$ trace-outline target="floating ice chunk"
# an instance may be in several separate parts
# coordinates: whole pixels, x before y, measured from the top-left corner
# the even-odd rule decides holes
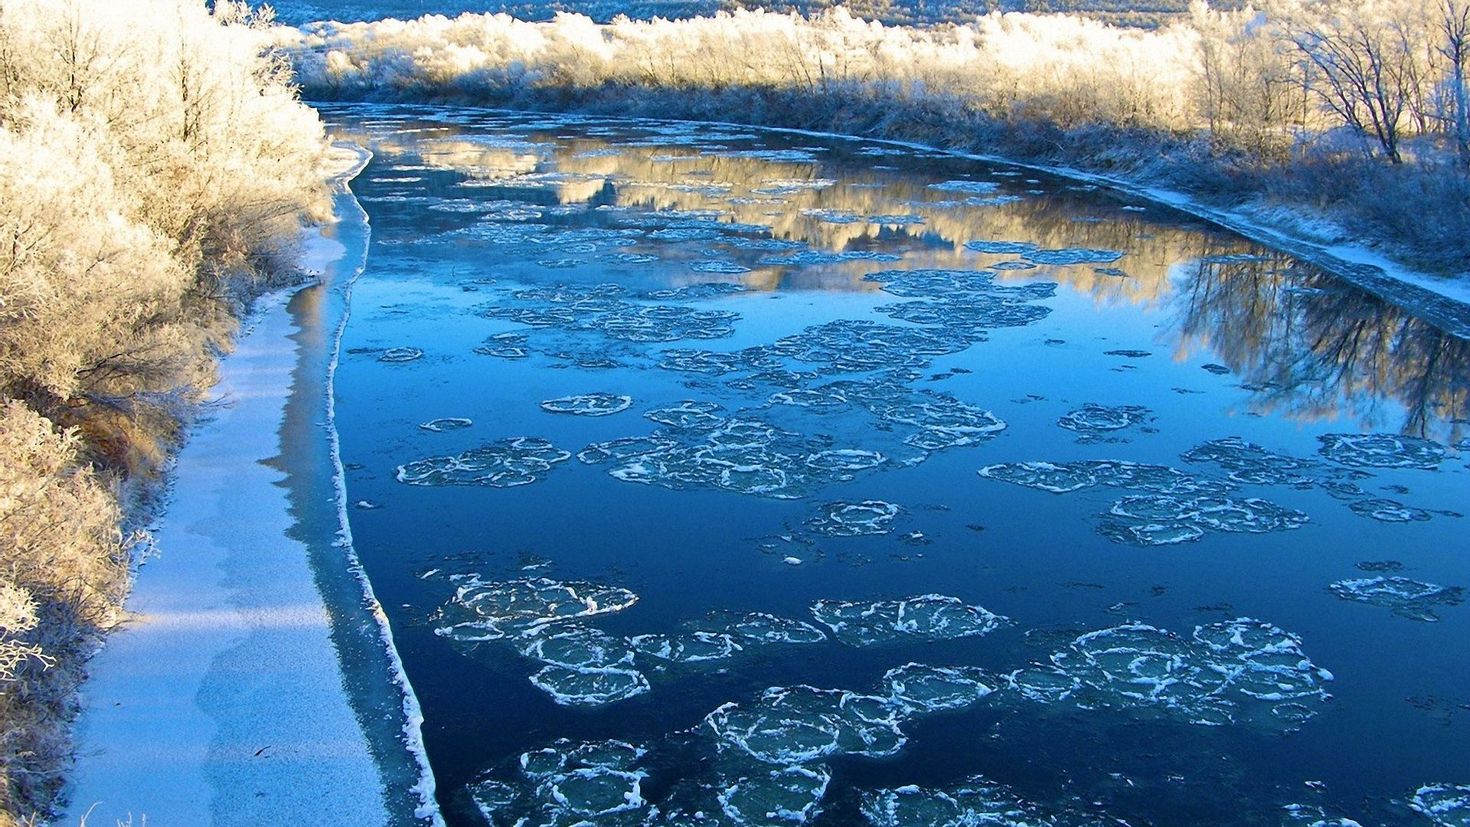
[[[717,797],[724,815],[734,824],[761,827],[772,825],[809,823],[818,813],[820,803],[830,781],[830,774],[822,767],[792,766],[778,769],[756,767],[754,772],[726,782]]]
[[[770,644],[799,645],[827,642],[827,635],[819,628],[803,621],[759,612],[740,614],[724,612],[715,612],[695,624],[699,629],[724,633],[738,637],[745,647]]]
[[[420,424],[420,429],[432,432],[442,432],[458,430],[471,427],[473,423],[471,419],[460,417],[446,417],[431,420]]]
[[[886,325],[866,320],[839,320],[808,328],[797,334],[781,338],[767,349],[771,353],[825,366],[842,372],[865,372],[906,367],[917,367],[929,363],[929,357],[958,352],[968,347],[976,338],[974,334],[952,329],[931,329]]]
[[[1397,576],[1341,580],[1333,583],[1327,588],[1331,593],[1343,599],[1389,608],[1396,614],[1412,619],[1433,622],[1439,620],[1434,607],[1459,605],[1463,600],[1464,589],[1460,587],[1446,587]]]
[[[1117,460],[1099,460],[1064,463],[1032,462],[996,464],[980,469],[980,476],[1057,493],[1066,493],[1098,485],[1169,495],[1222,494],[1232,489],[1231,484],[1199,477],[1170,467]]]
[[[632,397],[602,392],[595,392],[586,394],[576,395],[547,400],[540,403],[542,409],[552,413],[597,417],[615,414],[628,409],[633,403]]]
[[[815,452],[805,457],[805,463],[810,467],[829,472],[853,472],[875,468],[888,461],[882,453],[858,449],[830,449]]]
[[[1056,703],[1070,698],[1083,687],[1080,679],[1063,670],[1049,665],[1035,664],[1014,671],[1005,676],[1006,687],[1020,695],[1025,700],[1042,703]]]
[[[511,823],[502,816],[517,804],[522,793],[515,787],[497,779],[482,779],[469,785],[471,800],[486,822],[497,827]]]
[[[727,151],[718,153],[730,157],[749,158],[774,163],[814,163],[819,160],[811,151],[798,149],[776,149],[774,150],[741,150]]]
[[[1243,483],[1268,485],[1285,484],[1304,487],[1316,484],[1332,489],[1339,488],[1366,475],[1362,472],[1337,468],[1319,460],[1295,457],[1275,452],[1237,437],[1228,437],[1203,443],[1183,453],[1182,458],[1189,462],[1214,462],[1224,469],[1231,480]]]
[[[891,670],[884,675],[883,681],[889,697],[913,714],[962,709],[972,706],[996,690],[996,680],[979,667],[944,667],[910,663]]]
[[[902,260],[899,255],[874,251],[849,251],[835,252],[807,250],[784,256],[763,257],[758,263],[769,266],[806,266],[830,264],[859,260],[890,262]]]
[[[634,650],[643,655],[677,663],[689,663],[727,659],[740,653],[744,647],[732,635],[725,633],[695,631],[684,634],[649,634],[634,636],[629,641]]]
[[[621,459],[608,473],[621,480],[676,489],[706,487],[747,494],[789,499],[804,496],[822,483],[852,479],[852,472],[806,464],[805,459],[830,448],[830,437],[804,435],[781,429],[761,420],[733,417],[722,419],[701,405],[714,403],[688,402],[681,406],[649,412],[649,416],[675,429],[661,434],[672,442],[665,448]]]
[[[1470,824],[1470,785],[1454,785],[1443,783],[1437,783],[1420,787],[1415,793],[1410,803],[1412,809],[1424,816],[1440,827],[1465,827]]]
[[[610,704],[648,692],[650,687],[645,677],[635,669],[620,667],[587,667],[575,668],[556,665],[547,665],[530,677],[531,683],[552,697],[553,701],[562,706],[592,707]]]
[[[1360,467],[1410,468],[1436,470],[1447,453],[1444,446],[1431,440],[1417,437],[1388,434],[1329,434],[1318,437],[1322,445],[1319,452],[1330,459],[1345,465]]]
[[[460,579],[453,597],[441,611],[447,624],[435,629],[437,634],[466,642],[493,640],[534,631],[544,626],[564,621],[623,611],[638,602],[637,594],[623,588],[581,581],[558,581],[546,578],[523,579],[507,581],[483,581],[477,575]]]
[[[770,238],[754,238],[733,237],[722,239],[717,243],[739,249],[749,249],[767,251],[779,250],[781,251],[802,249],[805,245],[801,242]],[[766,203],[751,198],[750,203]]]
[[[486,444],[453,456],[424,458],[397,467],[396,476],[399,482],[419,486],[472,485],[492,487],[513,487],[535,482],[551,470],[554,465],[569,459],[571,455],[543,439],[532,437],[517,437]]]
[[[973,445],[989,439],[1008,426],[989,411],[964,403],[949,395],[926,391],[922,391],[906,399],[889,402],[879,402],[871,408],[883,420],[918,427],[918,432],[905,438],[905,442],[928,451],[951,447]]]
[[[591,444],[577,454],[577,458],[584,463],[591,464],[625,460],[647,454],[661,453],[677,446],[674,441],[658,435],[640,437],[631,437]]]
[[[1283,806],[1284,815],[1281,821],[1281,827],[1364,827],[1359,822],[1349,818],[1329,815],[1321,806],[1310,805],[1291,804]]]
[[[745,354],[684,349],[670,349],[664,351],[658,365],[662,369],[711,375],[721,375],[748,368],[750,364]]]
[[[643,295],[647,298],[661,300],[699,300],[746,292],[747,288],[740,284],[729,282],[713,282],[707,283],[687,285],[680,287],[650,291]]]
[[[1061,266],[1088,264],[1109,264],[1123,257],[1124,253],[1116,250],[1077,248],[1050,250],[1036,249],[1020,252],[1023,258],[1034,263]]]
[[[706,716],[705,723],[720,742],[765,763],[786,766],[809,763],[837,755],[887,756],[897,753],[907,740],[899,728],[900,707],[886,698],[838,690],[819,689],[804,685],[792,687],[771,687],[750,704],[727,703]]]
[[[844,395],[833,390],[821,389],[794,388],[773,393],[767,402],[773,405],[786,405],[823,411],[836,411],[847,407],[851,404]]]
[[[812,613],[817,621],[830,628],[838,640],[851,646],[865,646],[901,640],[941,640],[985,635],[1010,622],[1007,618],[994,614],[979,606],[967,605],[957,597],[931,594],[898,600],[864,602],[854,601],[820,600],[812,606]]]
[[[610,338],[636,342],[667,342],[682,339],[713,339],[732,335],[733,323],[739,316],[732,312],[698,309],[680,305],[646,305],[620,300],[625,290],[617,285],[581,285],[559,284],[517,291],[511,295],[512,303],[481,306],[477,312],[488,318],[505,319],[536,327],[556,327],[576,331],[598,332]]]
[[[918,269],[914,270],[887,270],[865,275],[862,280],[881,284],[884,291],[897,296],[912,298],[957,298],[995,290],[994,273],[984,270],[956,270]]]
[[[977,471],[980,476],[1055,493],[1067,493],[1096,485],[1100,480],[1089,471],[1084,463],[1056,464],[1048,462],[1022,462],[989,465]]]
[[[864,280],[882,284],[883,291],[902,297],[940,300],[941,303],[914,302],[887,306],[878,309],[888,315],[914,323],[974,327],[1024,326],[1045,317],[1050,312],[1049,308],[1027,303],[1052,297],[1058,285],[1051,282],[1038,282],[1017,286],[997,286],[992,271],[919,269],[882,271],[864,276]]]
[[[1195,541],[1203,537],[1204,531],[1199,527],[1191,524],[1169,523],[1143,523],[1125,527],[1133,540],[1141,545],[1152,546],[1172,545]]]
[[[878,307],[877,311],[890,317],[915,324],[943,326],[962,329],[1012,327],[1022,327],[1043,319],[1051,313],[1050,308],[1006,299],[998,300],[981,295],[965,301],[927,302],[909,302]]]
[[[723,234],[720,230],[712,228],[694,226],[696,227],[672,227],[656,230],[648,234],[650,239],[665,241],[686,241],[707,240],[719,238]]]
[[[614,740],[586,742],[578,744],[563,738],[546,747],[521,754],[518,760],[520,770],[527,778],[538,782],[562,774],[569,769],[598,768],[630,771],[647,752],[644,748],[622,741]]]
[[[788,178],[784,179],[769,179],[763,182],[761,187],[751,190],[757,194],[778,195],[786,195],[805,190],[819,190],[828,188],[836,185],[837,180],[826,178],[813,178],[801,179]]]
[[[652,421],[678,429],[698,429],[712,427],[724,421],[717,413],[724,408],[717,403],[707,401],[685,400],[675,405],[646,411],[644,416]]]
[[[1208,668],[1223,679],[1223,684],[1217,691],[1239,705],[1244,715],[1251,716],[1254,706],[1266,705],[1276,724],[1292,729],[1315,714],[1318,707],[1330,698],[1322,684],[1333,680],[1332,673],[1315,665],[1302,651],[1300,638],[1271,624],[1248,618],[1239,619],[1195,627],[1193,640],[1205,646],[1211,656]]]
[[[658,262],[660,260],[658,256],[645,253],[618,252],[605,255],[604,258],[622,264],[649,264]]]
[[[1153,411],[1145,407],[1134,405],[1108,406],[1092,403],[1086,403],[1080,408],[1069,412],[1060,418],[1057,423],[1061,427],[1084,434],[1095,434],[1124,429],[1150,419]]]
[[[860,806],[861,813],[872,827],[983,827],[987,825],[1009,825],[1013,827],[1045,827],[1056,824],[1055,820],[1020,798],[1007,788],[976,774],[955,788],[945,791],[909,786],[874,791],[864,794]]]
[[[863,217],[849,211],[842,210],[811,208],[805,208],[801,210],[801,214],[824,223],[839,224],[849,224],[864,221]]]
[[[891,532],[895,521],[903,510],[895,504],[875,500],[856,502],[830,502],[821,506],[819,515],[807,521],[807,525],[819,533],[831,536],[850,536],[884,534]]]
[[[690,262],[689,267],[694,272],[724,274],[738,274],[750,272],[751,268],[734,262],[718,260]]]
[[[518,642],[520,652],[523,656],[549,664],[575,669],[631,668],[634,661],[635,649],[629,640],[589,627],[556,624],[539,626],[522,633],[522,637]]]
[[[597,767],[589,767],[572,770],[546,779],[538,790],[538,798],[557,803],[564,812],[578,818],[597,818],[644,809],[648,803],[641,796],[641,781],[648,776],[643,771],[629,771]]]
[[[992,193],[998,189],[999,185],[993,182],[965,180],[948,180],[943,182],[928,185],[928,189],[944,192],[957,192],[984,195]]]
[[[526,346],[528,337],[522,333],[507,332],[492,335],[486,338],[482,344],[475,347],[473,351],[478,354],[511,359],[525,358],[528,354]]]
[[[1232,490],[1233,485],[1228,482],[1201,477],[1166,466],[1111,460],[1085,462],[1085,467],[1104,484],[1113,487],[1170,495],[1186,495],[1197,494],[1220,495]]]
[[[378,361],[386,363],[406,363],[421,359],[424,355],[424,351],[418,348],[405,346],[386,349],[378,356]]]
[[[1198,539],[1206,531],[1257,533],[1298,529],[1308,521],[1307,514],[1257,498],[1233,498],[1218,496],[1186,497],[1163,494],[1146,494],[1126,497],[1113,504],[1099,531],[1112,540],[1147,545],[1170,544]]]
[[[1383,522],[1399,523],[1404,522],[1427,521],[1431,519],[1431,514],[1427,511],[1402,504],[1394,500],[1383,498],[1374,498],[1350,503],[1349,508],[1356,514]]]
[[[1272,625],[1244,618],[1196,627],[1191,639],[1136,622],[1081,635],[1065,650],[1052,656],[1050,667],[1040,666],[1014,672],[1009,681],[1028,700],[1052,703],[1067,700],[1084,709],[1140,710],[1176,717],[1195,724],[1216,726],[1238,721],[1271,728],[1293,730],[1316,713],[1329,697],[1323,686],[1332,676],[1312,663],[1302,651],[1299,638]]]

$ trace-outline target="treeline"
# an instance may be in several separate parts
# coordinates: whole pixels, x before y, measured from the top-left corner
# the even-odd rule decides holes
[[[1068,15],[990,14],[963,26],[893,27],[855,18],[841,8],[813,18],[753,11],[678,21],[617,21],[603,26],[573,14],[536,24],[488,14],[351,24],[328,23],[277,31],[278,42],[292,55],[306,96],[325,99],[438,100],[729,120],[904,138],[1118,173],[1237,204],[1286,205],[1315,217],[1318,230],[1377,240],[1412,263],[1453,271],[1470,265],[1470,188],[1465,66],[1470,39],[1470,0],[1274,0],[1264,9],[1219,10],[1197,3],[1184,21],[1149,31]]]
[[[330,209],[320,170],[326,141],[317,115],[297,100],[286,61],[261,49],[261,20],[231,2],[216,3],[212,13],[192,0],[131,0],[104,4],[80,0],[0,1],[0,773],[0,824],[44,818],[57,790],[82,660],[99,633],[115,621],[127,588],[130,546],[138,539],[123,528],[136,482],[155,478],[192,407],[211,383],[214,356],[228,344],[241,303],[289,264],[304,222]]]

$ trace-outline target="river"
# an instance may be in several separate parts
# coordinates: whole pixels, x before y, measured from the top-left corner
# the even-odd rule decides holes
[[[425,716],[423,735],[448,823],[856,824],[1014,823],[1309,824],[1330,817],[1409,824],[1470,766],[1470,609],[1459,604],[1470,574],[1464,541],[1470,341],[1317,268],[1179,213],[1062,178],[889,144],[729,127],[407,106],[325,106],[330,128],[375,153],[354,187],[373,228],[336,375],[336,412],[355,542]]]

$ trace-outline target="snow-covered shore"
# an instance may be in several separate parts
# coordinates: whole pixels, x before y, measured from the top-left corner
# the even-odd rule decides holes
[[[351,582],[341,592],[362,597],[345,624],[323,594],[316,554],[350,554],[350,548],[313,548],[323,530],[302,530],[302,514],[286,480],[291,429],[288,409],[326,407],[326,399],[299,400],[300,393],[319,395],[329,376],[303,383],[297,369],[332,364],[339,324],[324,338],[302,336],[292,301],[308,291],[343,293],[362,266],[362,250],[352,251],[333,236],[365,244],[365,216],[339,209],[339,225],[307,238],[300,267],[323,274],[323,285],[263,297],[235,350],[222,364],[214,414],[195,428],[173,471],[171,500],[155,537],[157,554],[140,568],[128,605],[128,619],[92,661],[83,695],[67,809],[58,823],[182,825],[229,824],[397,824],[437,822],[432,783],[417,740],[417,706],[406,683],[392,687],[403,720],[375,721],[350,690],[339,625],[371,626],[356,615],[379,615],[368,588]],[[356,207],[345,185],[366,163],[368,153],[338,148],[333,158],[344,201]],[[347,538],[333,507],[326,537]],[[398,662],[385,635],[388,651],[379,658],[391,672]],[[312,494],[332,500],[333,491]]]

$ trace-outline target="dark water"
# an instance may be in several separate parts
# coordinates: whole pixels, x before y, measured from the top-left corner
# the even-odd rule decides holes
[[[1026,171],[857,141],[717,128],[449,110],[328,108],[335,129],[377,153],[355,188],[372,221],[372,244],[343,344],[337,407],[356,543],[425,711],[425,738],[450,823],[578,823],[826,823],[1312,823],[1330,814],[1372,823],[1426,823],[1409,805],[1423,785],[1470,783],[1470,611],[1454,587],[1469,585],[1465,435],[1470,343],[1318,270],[1178,214]],[[579,705],[569,684],[595,678],[607,703]],[[655,652],[665,642],[705,659],[679,663]],[[774,619],[816,642],[775,642]],[[561,585],[597,603],[547,602]],[[712,613],[766,613],[755,628]]]

